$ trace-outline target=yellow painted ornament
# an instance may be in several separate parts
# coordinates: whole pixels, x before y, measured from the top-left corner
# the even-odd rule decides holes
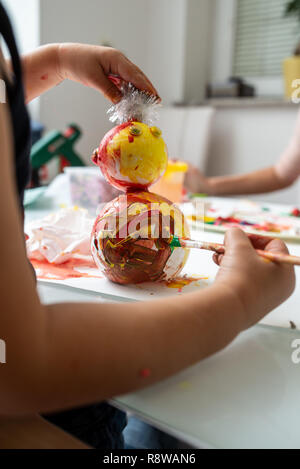
[[[144,190],[154,183],[163,175],[167,168],[168,156],[167,148],[162,136],[162,132],[159,128],[135,121],[130,121],[115,127],[105,135],[98,149],[94,152],[93,159],[94,163],[98,165],[108,182],[117,188],[124,191],[135,190]]]

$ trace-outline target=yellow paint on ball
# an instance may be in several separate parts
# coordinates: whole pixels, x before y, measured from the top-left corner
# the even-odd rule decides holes
[[[120,174],[136,184],[152,184],[163,175],[167,168],[168,155],[166,145],[161,135],[157,132],[153,133],[147,124],[137,122],[133,122],[131,126],[126,127],[113,137],[107,147],[107,152],[113,159],[118,152],[120,155]]]

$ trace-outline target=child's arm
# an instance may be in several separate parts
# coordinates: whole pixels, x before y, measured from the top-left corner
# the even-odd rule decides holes
[[[265,193],[283,189],[293,184],[300,175],[300,111],[296,121],[295,127],[288,145],[280,157],[279,160],[274,166],[249,173],[241,175],[226,176],[206,178],[197,168],[191,166],[186,176],[185,184],[187,189],[191,192],[205,193],[209,195],[225,195],[244,194]]]
[[[265,193],[283,189],[290,185],[295,181],[278,174],[275,167],[270,167],[253,172],[241,175],[237,175],[214,177],[207,178],[196,168],[191,166],[186,176],[185,185],[188,191],[196,193],[204,193],[208,195],[234,195],[238,194],[242,195],[246,194]]]
[[[227,253],[223,258],[216,259],[222,265],[215,284],[202,291],[179,298],[166,299],[154,302],[125,304],[60,304],[49,306],[42,305],[37,295],[35,282],[26,256],[22,226],[15,186],[10,128],[6,105],[0,105],[0,149],[1,161],[0,184],[0,211],[2,219],[0,234],[0,257],[1,261],[0,278],[1,293],[0,322],[0,338],[6,342],[7,363],[0,365],[0,414],[14,415],[54,410],[102,400],[143,387],[171,375],[221,349],[234,339],[239,332],[253,324],[288,297],[292,293],[295,281],[293,268],[266,262],[257,255],[245,234],[238,230],[231,231],[226,237]],[[274,241],[266,246],[269,250],[287,252],[281,241]]]
[[[123,80],[132,82],[137,88],[145,90],[152,94],[157,95],[157,92],[152,84],[142,71],[128,59],[119,51],[108,47],[79,44],[67,43],[65,44],[51,44],[37,48],[35,51],[24,56],[22,61],[23,66],[26,101],[28,102],[66,79],[72,80],[94,88],[100,91],[109,99],[114,102],[119,100],[121,96],[120,92],[116,86],[106,77],[110,74],[114,74],[120,76]]]

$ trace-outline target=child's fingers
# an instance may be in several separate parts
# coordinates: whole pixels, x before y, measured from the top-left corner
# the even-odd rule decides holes
[[[213,256],[213,260],[217,266],[220,266],[224,257],[224,254],[222,254],[214,253]]]
[[[236,253],[244,254],[248,253],[253,252],[253,247],[248,237],[242,229],[236,228],[232,228],[227,230],[225,234],[224,242],[226,250],[226,254],[232,254]]]
[[[256,235],[252,234],[249,234],[247,235],[251,242],[254,248],[257,249],[264,250],[266,247],[274,238],[265,236]]]
[[[134,64],[128,60],[124,55],[118,65],[118,72],[121,78],[127,82],[131,82],[135,87],[141,90],[147,91],[149,93],[159,97],[158,93],[154,86],[144,73]]]
[[[108,81],[108,76],[114,84],[118,88],[123,81],[132,83],[137,88],[159,97],[157,92],[153,85],[146,75],[120,51],[110,48],[105,48],[103,53],[103,48],[101,48],[98,60],[102,70],[102,74]],[[112,96],[110,90],[115,90],[107,85],[106,81],[106,90],[105,94],[113,101],[117,101],[116,96],[118,97],[117,93]],[[103,76],[97,79],[99,80],[103,80]]]
[[[121,88],[124,82],[129,81],[131,81],[137,88],[137,85],[131,80],[125,80],[125,79],[115,75],[109,74],[108,76],[109,80],[110,80],[115,84],[118,89],[122,89]],[[156,91],[149,82],[149,87],[147,91],[151,89],[151,94],[157,93]],[[160,99],[159,96],[158,98]]]
[[[219,254],[215,253],[213,255],[213,260],[215,263],[215,264],[219,265],[218,259],[218,255]]]
[[[289,251],[286,245],[282,240],[276,239],[271,239],[273,238],[267,239],[265,236],[264,239],[257,239],[253,240],[253,236],[251,240],[256,249],[269,251],[275,254],[289,254]],[[229,243],[232,249],[233,246],[232,239],[235,238],[234,241],[235,244],[234,249],[242,249],[245,255],[245,248],[248,249],[250,245],[246,246],[241,243],[241,238],[238,233],[228,233],[227,238],[227,246],[225,254],[221,254],[215,253],[213,255],[213,261],[219,266],[220,266],[225,255],[229,253]]]
[[[265,246],[265,250],[274,253],[285,254],[289,254],[289,251],[286,245],[282,240],[278,239],[273,239]]]
[[[91,80],[91,85],[102,92],[106,97],[114,103],[117,103],[122,98],[122,94],[121,92],[111,79],[108,78],[104,73],[102,69],[103,68],[99,68],[99,73],[93,75],[92,79]]]
[[[109,74],[108,77],[110,81],[112,81],[113,84],[119,89],[121,88],[123,81],[120,77],[115,75]]]

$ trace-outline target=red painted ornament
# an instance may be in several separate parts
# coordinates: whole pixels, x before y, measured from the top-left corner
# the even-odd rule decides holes
[[[96,220],[91,237],[91,251],[96,264],[109,280],[121,284],[134,284],[164,280],[169,280],[180,273],[188,257],[188,251],[182,248],[171,249],[170,244],[173,235],[181,237],[189,237],[189,230],[181,211],[165,198],[149,192],[135,192],[120,196],[106,205]]]

